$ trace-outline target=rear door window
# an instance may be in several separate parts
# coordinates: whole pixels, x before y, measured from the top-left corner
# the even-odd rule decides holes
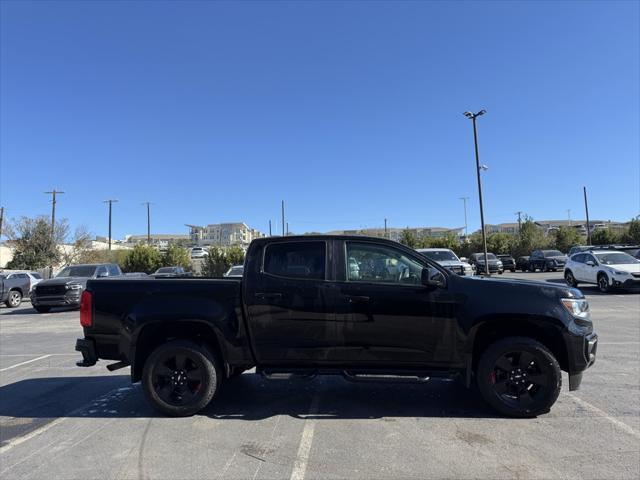
[[[326,269],[326,243],[323,241],[311,241],[307,242],[290,242],[274,243],[267,246],[264,259],[264,272],[273,275],[284,277],[324,280]]]

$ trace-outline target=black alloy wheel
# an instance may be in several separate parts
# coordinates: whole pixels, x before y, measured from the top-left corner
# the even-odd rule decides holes
[[[558,362],[548,349],[534,339],[523,337],[510,337],[496,342],[490,346],[482,356],[478,369],[478,386],[485,400],[502,414],[513,417],[530,417],[548,412],[560,393],[561,383],[561,372]]]
[[[143,387],[147,398],[154,407],[164,413],[171,416],[187,416],[195,414],[209,403],[218,389],[220,377],[218,373],[215,357],[209,350],[202,346],[186,341],[172,341],[158,347],[151,355],[145,364],[143,374]]]

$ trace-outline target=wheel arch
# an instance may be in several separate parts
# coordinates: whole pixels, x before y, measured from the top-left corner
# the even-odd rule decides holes
[[[569,366],[568,353],[562,332],[562,326],[557,319],[541,316],[501,315],[482,319],[473,329],[471,352],[471,369],[475,372],[481,355],[489,345],[501,339],[514,336],[528,337],[538,341],[551,351],[556,358],[562,370],[567,371]]]
[[[199,345],[207,347],[214,355],[217,362],[223,370],[223,376],[227,376],[229,368],[226,361],[227,357],[223,348],[223,344],[220,340],[220,333],[211,325],[204,321],[192,320],[176,320],[168,322],[153,322],[145,325],[137,335],[131,357],[131,381],[136,382],[141,380],[145,362],[154,350],[162,344],[172,340],[180,340],[191,341]]]

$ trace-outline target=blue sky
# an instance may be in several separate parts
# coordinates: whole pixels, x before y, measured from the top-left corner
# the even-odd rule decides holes
[[[270,219],[279,223],[280,201],[285,199],[290,230],[297,232],[382,226],[385,216],[391,226],[463,226],[462,196],[469,196],[469,229],[479,225],[471,123],[461,115],[466,110],[488,110],[478,121],[481,161],[490,167],[483,177],[487,223],[513,221],[518,210],[538,219],[583,217],[582,185],[589,189],[591,218],[625,220],[640,213],[639,2],[109,2],[5,1],[1,2],[0,87],[0,199],[8,217],[51,213],[45,190],[63,189],[56,214],[103,236],[107,230],[107,197],[121,200],[114,207],[114,237],[146,232],[145,200],[152,201],[152,232],[186,233],[185,223],[204,224],[238,220],[265,231]]]

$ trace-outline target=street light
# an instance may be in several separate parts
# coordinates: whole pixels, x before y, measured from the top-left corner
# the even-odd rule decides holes
[[[485,165],[481,165],[479,159],[479,155],[477,135],[476,118],[485,114],[486,110],[483,109],[476,113],[474,113],[467,111],[463,113],[467,118],[472,120],[473,126],[474,140],[478,189],[481,223],[483,247],[485,264],[485,274],[490,277],[490,272],[489,268],[486,237],[483,207],[483,199],[481,179],[481,170],[486,170],[489,168]]]

